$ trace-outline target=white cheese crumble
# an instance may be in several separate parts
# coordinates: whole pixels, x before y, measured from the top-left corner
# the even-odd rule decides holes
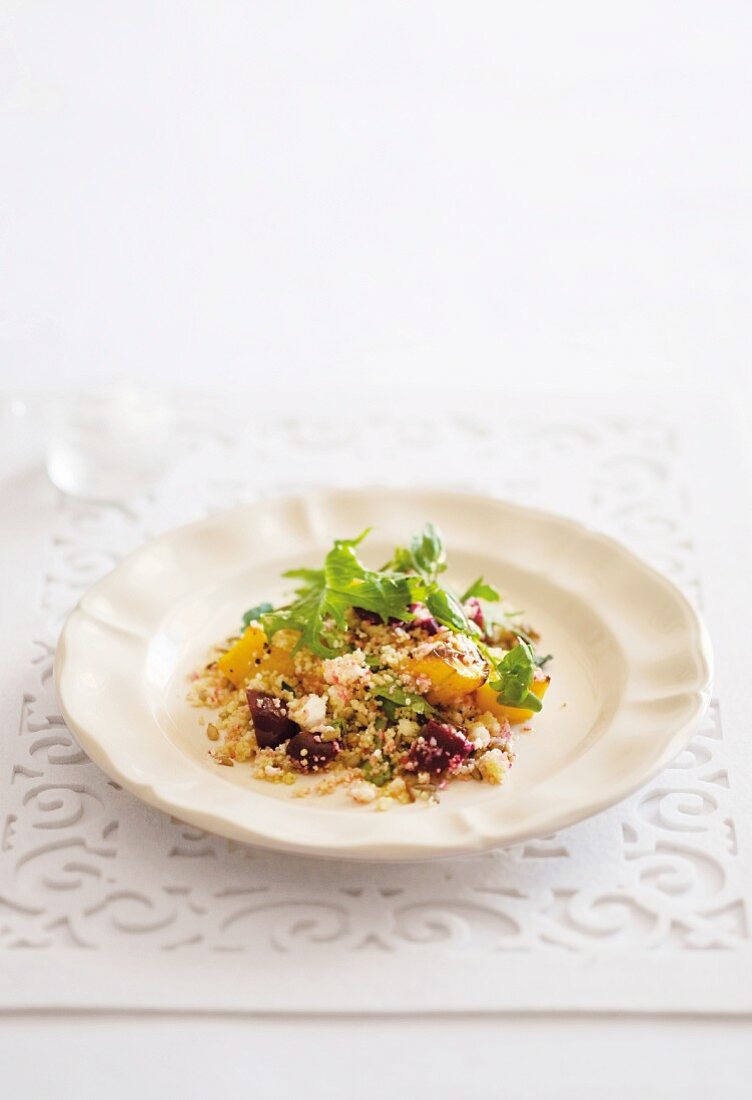
[[[327,684],[352,685],[368,678],[371,674],[365,660],[365,654],[360,650],[323,661],[323,677]]]
[[[326,700],[324,696],[310,694],[294,700],[288,704],[288,713],[291,719],[304,729],[314,732],[325,724],[326,716]]]
[[[384,645],[381,649],[380,657],[383,664],[387,667],[391,667],[396,668],[403,662],[403,656],[393,645]]]
[[[491,735],[486,726],[480,722],[473,722],[467,727],[466,732],[467,737],[472,743],[476,750],[482,749],[486,747],[491,739]]]
[[[504,780],[509,766],[507,757],[500,749],[496,748],[486,752],[479,758],[478,763],[481,774],[485,780],[493,784],[501,784]]]
[[[364,780],[352,783],[348,789],[348,793],[353,800],[359,803],[370,803],[374,801],[378,792],[377,786]]]
[[[486,747],[492,737],[498,737],[501,733],[502,728],[500,723],[495,716],[489,712],[485,712],[479,716],[470,723],[467,729],[467,737],[473,744],[476,750],[482,749]]]
[[[406,718],[401,718],[397,723],[397,731],[399,735],[408,739],[411,739],[418,734],[420,727],[417,722]]]

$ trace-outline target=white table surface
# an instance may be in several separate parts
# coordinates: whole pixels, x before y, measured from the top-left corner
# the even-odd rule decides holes
[[[747,1100],[752,1072],[752,1046],[748,1025],[735,1021],[702,1020],[684,1021],[537,1018],[531,1019],[346,1019],[340,1018],[275,1020],[219,1018],[200,1020],[169,1017],[140,1022],[120,1017],[74,1017],[8,1021],[0,1032],[0,1054],[8,1097],[74,1097],[78,1100],[154,1100],[158,1098],[255,1097],[284,1100],[294,1097],[356,1097],[379,1100],[386,1095],[485,1100],[503,1096],[521,1100],[601,1100],[605,1094],[618,1100],[664,1100],[668,1096],[705,1100],[710,1096]]]
[[[749,423],[751,267],[749,6],[741,3],[532,4],[99,4],[6,4],[0,14],[0,140],[6,167],[0,175],[1,388],[64,389],[113,381],[223,388],[231,395],[265,381],[297,388],[345,380],[350,388],[420,387],[467,380],[469,402],[482,391],[670,391],[672,387],[723,390]],[[385,1086],[411,1094],[425,1081],[432,1096],[598,1097],[748,1095],[752,1037],[746,1021],[589,1018],[307,1020],[15,1016],[0,1025],[0,1067],[9,1097],[266,1096],[383,1095]]]

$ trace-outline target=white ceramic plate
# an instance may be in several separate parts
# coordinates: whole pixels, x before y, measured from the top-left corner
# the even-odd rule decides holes
[[[684,746],[708,703],[711,668],[710,643],[697,613],[675,586],[613,540],[567,519],[486,498],[440,492],[368,489],[259,502],[168,533],[137,550],[86,594],[65,624],[55,658],[56,685],[64,716],[85,750],[106,773],[148,803],[207,830],[266,847],[345,858],[412,859],[477,851],[558,830],[619,801],[664,767]],[[283,595],[290,584],[279,579],[282,570],[303,564],[317,565],[334,537],[351,537],[367,526],[375,528],[362,549],[365,560],[376,566],[429,519],[441,526],[448,551],[448,579],[459,590],[480,574],[495,582],[542,632],[541,651],[553,651],[552,684],[532,733],[519,736],[518,758],[505,786],[452,783],[437,807],[415,804],[380,813],[339,795],[295,800],[287,787],[254,781],[247,766],[221,767],[210,761],[200,713],[186,704],[187,672],[201,663],[210,645],[235,630],[246,607]]]

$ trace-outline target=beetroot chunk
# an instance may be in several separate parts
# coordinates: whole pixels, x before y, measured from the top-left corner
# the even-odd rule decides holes
[[[283,701],[271,695],[251,689],[246,692],[249,708],[251,713],[256,740],[260,748],[274,748],[298,734],[300,727],[288,717],[286,706]]]
[[[441,628],[439,622],[430,613],[428,609],[424,604],[418,603],[414,603],[410,605],[410,610],[415,615],[414,619],[402,624],[407,630],[421,628],[431,635],[437,634]]]
[[[455,771],[471,752],[473,747],[460,729],[450,724],[431,719],[422,728],[420,733],[410,748],[405,766],[406,770],[415,772],[422,771],[437,775],[447,772]]]
[[[425,630],[427,634],[433,636],[439,633],[441,627],[438,621],[432,616],[427,616],[426,618],[418,620],[413,623],[407,625],[412,626],[416,626]]]
[[[379,624],[383,621],[381,617],[378,613],[370,611],[366,609],[356,608],[355,610],[358,617],[363,621],[375,625]]]
[[[313,772],[321,770],[334,760],[340,751],[339,743],[335,740],[331,741],[324,741],[320,735],[307,731],[300,731],[289,743],[286,750],[287,754],[302,771]]]
[[[467,617],[472,621],[480,628],[481,632],[485,633],[485,622],[482,607],[477,598],[471,597],[466,602],[464,607]]]

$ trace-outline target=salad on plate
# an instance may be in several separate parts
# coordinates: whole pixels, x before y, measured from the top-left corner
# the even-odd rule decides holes
[[[446,559],[441,533],[430,523],[405,547],[398,547],[380,570],[364,566],[358,552],[369,530],[352,539],[336,540],[319,568],[297,568],[283,574],[297,583],[294,595],[280,607],[264,602],[244,613],[241,632],[214,648],[206,665],[191,674],[189,702],[214,712],[204,723],[212,757],[219,766],[248,766],[256,780],[290,785],[292,794],[301,798],[343,789],[353,801],[380,809],[420,801],[432,804],[448,784],[465,780],[501,785],[514,761],[513,738],[539,712],[551,678],[544,669],[551,656],[537,656],[538,633],[507,606],[494,585],[480,577],[459,594],[444,582]]]

